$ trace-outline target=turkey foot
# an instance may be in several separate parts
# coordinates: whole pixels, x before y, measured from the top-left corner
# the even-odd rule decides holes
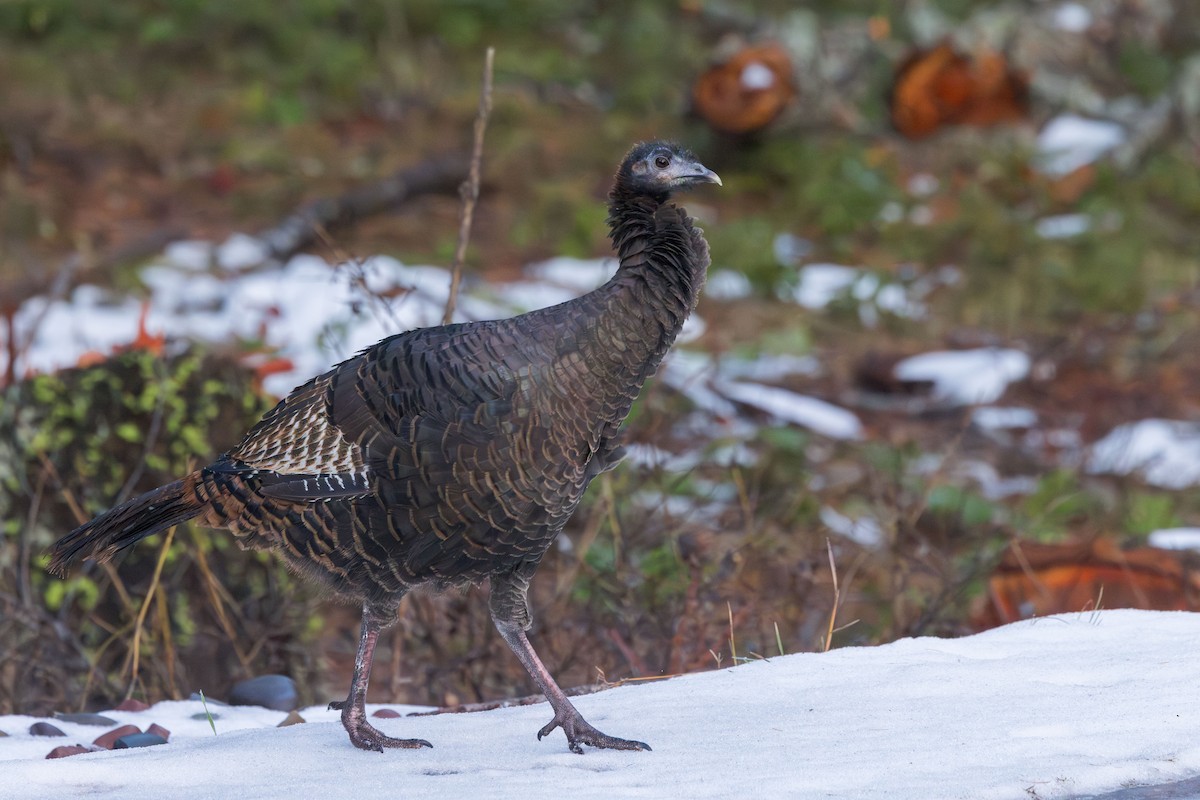
[[[651,747],[643,742],[612,737],[599,731],[590,724],[572,707],[568,707],[566,714],[556,713],[555,718],[538,732],[539,741],[557,728],[561,727],[568,740],[569,749],[576,754],[583,754],[582,744],[597,748],[624,750],[651,751]]]
[[[360,749],[383,752],[385,748],[417,749],[424,747],[433,747],[431,743],[422,739],[401,739],[388,736],[384,734],[369,723],[361,712],[356,714],[352,708],[342,707],[342,721],[352,743]],[[342,706],[346,705],[343,701]]]

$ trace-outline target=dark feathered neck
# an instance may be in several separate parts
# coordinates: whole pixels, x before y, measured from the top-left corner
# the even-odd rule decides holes
[[[617,275],[599,294],[611,305],[607,314],[620,320],[625,330],[609,332],[638,355],[650,375],[682,328],[687,317],[694,309],[704,282],[708,259],[707,245],[683,210],[667,202],[667,197],[628,191],[619,179],[610,195],[608,224],[611,238],[619,259]]]
[[[707,247],[685,212],[669,202],[667,193],[655,194],[629,191],[619,178],[610,195],[608,223],[611,239],[619,260],[618,279],[643,282],[662,303],[664,312],[680,314],[679,324],[693,310],[703,284],[708,263]]]

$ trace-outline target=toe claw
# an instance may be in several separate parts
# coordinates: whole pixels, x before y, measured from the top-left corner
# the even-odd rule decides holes
[[[651,751],[651,747],[646,743],[634,740],[625,740],[605,734],[594,728],[576,712],[572,714],[564,713],[558,714],[546,725],[538,731],[538,739],[540,740],[557,728],[561,727],[568,740],[568,746],[572,753],[580,754],[584,752],[582,745],[603,749]]]

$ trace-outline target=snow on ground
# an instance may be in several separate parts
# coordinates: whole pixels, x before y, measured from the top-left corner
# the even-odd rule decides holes
[[[1178,527],[1174,528],[1159,529],[1151,532],[1147,538],[1147,542],[1150,546],[1164,549],[1181,550],[1200,550],[1200,528],[1190,527]]]
[[[217,736],[191,715],[201,710],[198,702],[162,703],[145,712],[104,712],[123,723],[156,721],[173,731],[169,745],[44,760],[43,755],[62,741],[89,741],[101,730],[62,723],[69,739],[36,739],[26,734],[31,717],[0,717],[0,798],[294,798],[475,797],[502,798],[725,798],[741,796],[804,798],[968,798],[972,800],[1087,797],[1124,788],[1123,797],[1181,797],[1187,794],[1129,794],[1129,787],[1192,781],[1200,774],[1200,687],[1194,655],[1200,651],[1200,613],[1105,611],[1033,619],[961,639],[910,638],[886,645],[771,658],[717,671],[622,687],[576,699],[586,718],[606,733],[648,741],[654,752],[569,751],[560,731],[539,742],[534,734],[549,718],[546,704],[475,713],[374,720],[390,735],[428,739],[433,749],[379,754],[354,750],[331,711],[305,709],[309,724],[273,728],[284,713],[218,707]]]
[[[1026,353],[1014,349],[989,347],[969,350],[929,352],[907,358],[896,364],[894,372],[899,380],[919,382],[932,381],[934,396],[947,402],[964,405],[993,403],[1000,398],[1010,383],[1024,379],[1029,373],[1032,362]]]
[[[1089,119],[1073,114],[1063,114],[1049,121],[1038,135],[1037,144],[1039,169],[1045,174],[1054,177],[1061,177],[1099,159],[1126,141],[1127,135],[1123,127],[1115,122]]]
[[[261,255],[252,236],[236,235],[219,245],[196,241],[175,242],[140,271],[145,292],[138,298],[83,284],[63,298],[34,297],[26,302],[16,315],[21,370],[51,371],[78,363],[86,353],[106,353],[135,339],[143,311],[148,334],[213,342],[236,340],[260,342],[292,368],[265,376],[266,391],[280,396],[339,361],[395,332],[440,322],[448,293],[449,273],[440,267],[407,265],[382,255],[356,263],[330,264],[312,255],[299,255],[282,264],[254,264]],[[669,353],[658,379],[688,397],[706,421],[704,427],[745,443],[765,424],[799,425],[831,439],[860,440],[869,434],[852,410],[778,386],[793,376],[818,377],[827,369],[815,356],[783,353],[748,359],[733,352],[715,356],[678,347]],[[921,353],[897,363],[894,374],[901,380],[932,382],[934,399],[948,405],[979,405],[971,419],[994,435],[1036,424],[1033,411],[986,407],[1000,399],[1010,383],[1024,379],[1030,371],[1030,356],[1012,348]],[[853,300],[866,325],[882,311],[919,317],[923,299],[938,288],[951,285],[959,278],[952,266],[921,275],[900,271],[905,284],[887,283],[864,269],[831,264],[808,264],[797,268],[798,285],[786,293],[787,300],[817,311],[836,301]],[[614,274],[616,260],[557,258],[528,266],[525,280],[500,284],[467,281],[457,307],[457,319],[499,318],[564,301],[599,286]],[[1141,472],[1149,482],[1175,488],[1200,481],[1196,440],[1183,423],[1148,420],[1131,429],[1120,429],[1090,451],[1089,469],[1094,472]],[[704,333],[705,321],[694,313],[678,339],[682,345]],[[1027,479],[1010,482],[996,474],[996,497],[1025,491]],[[726,297],[744,296],[750,284],[727,280]],[[804,240],[784,237],[796,263]],[[697,453],[680,453],[675,458],[696,461]],[[4,331],[0,331],[0,368],[4,357]],[[1047,437],[1046,431],[1030,430],[1027,437]],[[1083,454],[1082,444],[1067,449]]]
[[[1180,490],[1200,483],[1200,425],[1190,422],[1161,419],[1147,419],[1121,425],[1093,445],[1086,464],[1087,471],[1098,474],[1137,474],[1148,483],[1162,488]]]

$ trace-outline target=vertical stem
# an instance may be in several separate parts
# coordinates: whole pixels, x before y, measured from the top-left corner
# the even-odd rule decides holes
[[[833,605],[830,613],[827,631],[823,650],[826,652],[830,649],[840,603],[840,592],[836,564],[830,540],[827,538],[827,552],[832,576],[834,597],[833,598]]]
[[[131,676],[126,698],[132,697],[133,692],[137,684],[139,672],[140,648],[141,633],[150,604],[160,583],[161,573],[169,550],[174,537],[175,526],[167,530],[148,592],[140,607],[135,624],[132,645],[132,657]]]
[[[478,199],[484,134],[492,105],[492,86],[494,47],[489,47],[486,52],[479,108],[474,127],[474,141],[468,179],[459,187],[463,203],[462,214],[457,245],[451,268],[451,284],[443,317],[443,324],[448,324],[452,321],[462,274],[462,269],[470,234],[475,206]]]

